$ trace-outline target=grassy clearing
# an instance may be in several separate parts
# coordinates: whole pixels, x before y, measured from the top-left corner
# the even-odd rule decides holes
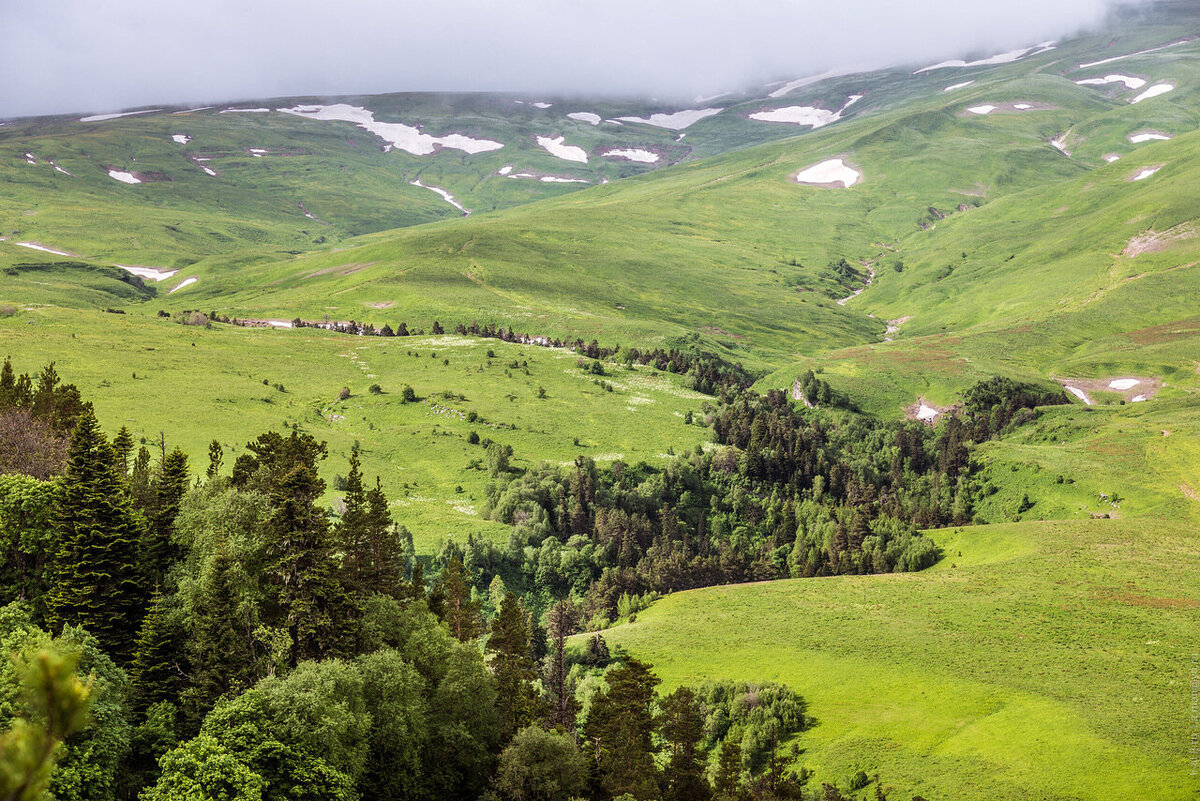
[[[365,475],[381,475],[398,521],[409,527],[422,554],[436,550],[448,535],[463,539],[470,532],[506,537],[508,527],[485,520],[480,513],[488,476],[485,449],[467,442],[471,432],[514,448],[514,466],[526,467],[541,461],[570,462],[582,454],[594,459],[663,462],[669,451],[691,448],[707,439],[707,429],[683,422],[687,411],[699,412],[707,397],[689,390],[682,379],[644,366],[631,370],[609,364],[606,377],[596,377],[577,367],[578,357],[566,351],[454,336],[393,338],[354,337],[312,329],[291,330],[253,329],[219,325],[211,329],[191,327],[137,313],[123,315],[44,309],[0,318],[0,353],[12,353],[17,370],[37,371],[45,360],[56,359],[59,374],[81,387],[110,435],[123,424],[153,447],[161,435],[189,453],[194,470],[204,471],[208,443],[216,437],[223,445],[227,470],[248,440],[269,429],[296,425],[329,443],[330,455],[321,472],[328,483],[344,472],[352,443],[360,442]],[[402,403],[401,390],[411,385],[420,402]],[[342,386],[351,389],[350,399],[337,400]],[[472,411],[481,418],[473,423],[465,419]],[[611,393],[593,381],[609,382]],[[384,394],[368,392],[377,383]]]
[[[1167,519],[1009,524],[933,533],[947,554],[938,566],[922,574],[784,581],[700,590],[671,595],[639,615],[636,623],[615,628],[605,637],[654,664],[666,687],[707,678],[785,681],[807,696],[819,725],[801,737],[802,761],[827,779],[875,769],[902,793],[957,799],[1130,798],[1186,799],[1194,797],[1195,781],[1187,776],[1188,684],[1199,627],[1195,614],[1200,598],[1190,577],[1200,568],[1194,525]]]

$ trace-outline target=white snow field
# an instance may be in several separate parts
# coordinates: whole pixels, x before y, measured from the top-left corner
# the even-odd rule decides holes
[[[986,58],[969,62],[958,59],[945,61],[916,70],[914,74],[946,68],[971,67],[996,65],[1014,62],[1024,57],[1039,54],[1054,49],[1054,41],[1048,41],[1034,46],[1002,53]]]
[[[1092,78],[1074,81],[1078,85],[1105,85],[1113,83],[1121,83],[1131,90],[1139,89],[1146,84],[1146,80],[1140,78],[1116,74],[1111,74],[1100,78]]]
[[[554,156],[564,160],[586,164],[589,160],[586,151],[579,147],[565,144],[565,136],[551,137],[537,136],[536,141],[538,145]]]
[[[1127,58],[1154,52],[1184,44],[1192,40],[1188,39],[1184,39],[1161,46],[1123,55],[1088,63],[1080,64],[1078,68],[1083,69],[1103,65]]]
[[[44,246],[37,243],[29,242],[15,242],[16,245],[27,248],[49,253],[56,255],[68,257],[74,256],[74,254]]]
[[[1071,386],[1064,387],[1071,393],[1081,400],[1088,406],[1094,405],[1091,400],[1082,389]]]
[[[1126,391],[1136,386],[1142,382],[1138,379],[1132,378],[1122,378],[1110,381],[1108,385],[1110,389],[1121,391]]]
[[[179,284],[170,290],[167,294],[172,294],[180,290],[197,282],[197,277],[190,277],[185,279]]]
[[[1174,89],[1174,85],[1170,83],[1159,83],[1148,88],[1129,102],[1132,103],[1138,103],[1144,100],[1168,93]]]
[[[79,122],[97,122],[130,116],[155,113],[163,110],[157,109],[117,113],[100,114],[87,116],[80,118]]]
[[[155,281],[161,281],[171,277],[176,274],[179,270],[165,270],[147,267],[129,266],[119,264],[113,265],[139,277],[151,279]]]
[[[926,422],[933,422],[939,414],[937,410],[922,403],[921,403],[916,414],[916,419]]]
[[[566,115],[569,119],[571,119],[588,123],[592,125],[599,125],[602,119],[600,115],[590,112],[573,112]]]
[[[173,141],[181,145],[185,145],[192,141],[192,137],[184,134],[173,134],[171,137]]]
[[[1140,171],[1132,180],[1136,181],[1140,181],[1152,176],[1162,168],[1160,167],[1152,167],[1150,168],[1146,168]]]
[[[438,194],[448,203],[458,209],[465,215],[470,215],[470,210],[461,205],[453,196],[453,195],[443,188],[431,185],[427,185],[418,180],[409,181],[411,185],[428,189]]]
[[[719,113],[725,109],[722,108],[705,108],[701,109],[691,109],[670,113],[658,113],[645,117],[627,116],[616,118],[621,121],[640,123],[673,130],[681,130],[690,126],[700,120]]]
[[[819,128],[840,120],[844,111],[864,96],[860,95],[851,95],[841,109],[834,111],[808,106],[789,106],[766,111],[755,112],[749,115],[750,119],[767,122],[786,123],[809,126],[814,129]]]
[[[130,172],[108,169],[108,175],[112,178],[118,181],[129,184],[139,184],[143,182]]]
[[[418,128],[400,123],[389,123],[376,121],[372,112],[364,108],[345,104],[327,105],[302,105],[278,111],[315,120],[351,122],[379,137],[390,145],[415,155],[431,155],[438,147],[456,149],[472,154],[504,148],[502,143],[484,139],[476,139],[460,134],[450,134],[438,137],[423,133]]]
[[[1137,144],[1149,141],[1167,141],[1171,139],[1171,136],[1154,132],[1145,132],[1128,136],[1129,142]]]
[[[862,177],[861,173],[846,165],[841,158],[827,160],[807,168],[796,175],[795,180],[799,183],[821,185],[829,185],[840,183],[847,188],[859,182]]]
[[[976,82],[973,80],[969,80],[964,82],[956,83],[944,88],[942,91],[945,92],[950,92],[970,85]]]
[[[660,159],[660,155],[654,152],[635,148],[621,148],[607,150],[601,153],[601,157],[619,159],[642,163],[657,163]]]
[[[986,115],[997,109],[997,107],[989,104],[979,106],[967,108],[967,110],[972,113],[982,115]]]

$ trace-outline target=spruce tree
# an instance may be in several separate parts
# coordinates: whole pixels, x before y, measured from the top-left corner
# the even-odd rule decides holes
[[[71,444],[68,466],[61,482],[56,521],[57,545],[54,563],[54,582],[47,599],[47,619],[56,632],[66,624],[80,625],[97,638],[104,650],[118,663],[127,665],[134,652],[134,638],[141,620],[143,589],[137,569],[140,526],[114,464],[112,451],[90,407],[81,414]]]
[[[17,406],[16,380],[10,357],[6,357],[0,370],[0,409],[7,409]]]
[[[666,797],[669,801],[707,801],[711,795],[711,790],[704,776],[704,761],[699,746],[705,735],[705,713],[694,691],[688,687],[681,687],[662,700],[662,736],[670,746],[670,757],[665,769]]]
[[[292,638],[290,659],[292,666],[304,659],[318,659],[339,654],[353,620],[352,606],[339,579],[332,538],[325,512],[315,504],[326,485],[317,475],[314,463],[296,465],[283,477],[271,497],[273,512],[266,525],[267,539],[268,573],[277,589],[279,605],[283,611],[283,623]]]
[[[133,688],[133,705],[136,712],[141,715],[152,705],[164,701],[177,702],[185,678],[182,648],[183,630],[161,592],[156,589],[138,634],[134,656],[130,669]]]
[[[114,455],[114,461],[116,468],[122,477],[127,477],[129,472],[129,457],[132,453],[134,444],[132,436],[127,427],[123,425],[114,437],[112,444]]]
[[[491,623],[486,651],[492,655],[490,667],[497,680],[497,708],[500,715],[501,743],[507,743],[523,728],[533,722],[538,716],[542,707],[541,699],[532,682],[538,677],[530,653],[530,643],[526,611],[513,593],[507,592],[500,604],[498,613]]]
[[[576,718],[579,708],[574,692],[574,687],[569,677],[565,649],[565,640],[575,629],[577,614],[575,606],[566,598],[556,602],[548,612],[547,620],[551,644],[550,652],[546,658],[545,683],[548,691],[550,706],[547,721],[550,726],[573,736],[577,733]]]
[[[218,440],[214,439],[210,442],[208,450],[209,458],[209,464],[206,470],[206,477],[208,481],[214,480],[218,475],[223,462],[223,450]]]
[[[189,689],[184,693],[182,706],[191,732],[197,731],[204,717],[222,695],[239,693],[253,682],[253,655],[246,621],[241,619],[238,611],[242,605],[235,582],[235,561],[226,550],[224,542],[219,542],[212,559],[201,578],[201,588],[188,621],[186,653],[189,675]]]
[[[605,677],[609,686],[593,698],[585,729],[588,739],[595,743],[598,767],[603,788],[611,797],[628,793],[639,799],[654,799],[658,793],[658,772],[654,757],[655,751],[653,737],[656,725],[651,707],[659,681],[650,671],[649,665],[630,657],[622,666],[609,671]]]
[[[363,591],[364,573],[370,570],[371,560],[368,551],[368,503],[360,469],[359,449],[357,443],[352,449],[349,461],[349,470],[346,480],[344,501],[345,509],[336,528],[336,540],[343,553],[343,581],[349,591]]]
[[[462,642],[468,642],[483,633],[483,624],[479,601],[472,598],[471,588],[472,574],[464,566],[460,557],[454,556],[443,570],[441,586],[445,598],[442,618],[448,625],[452,634]]]
[[[401,535],[408,533],[402,526],[399,531],[394,527],[388,507],[388,500],[377,475],[374,489],[367,491],[367,551],[371,565],[362,579],[366,591],[400,597],[405,571],[405,552]]]
[[[143,572],[148,580],[158,586],[165,586],[168,572],[171,566],[179,556],[174,540],[175,520],[178,514],[180,503],[187,490],[188,478],[187,457],[180,448],[176,448],[163,459],[154,487],[155,498],[142,548]]]

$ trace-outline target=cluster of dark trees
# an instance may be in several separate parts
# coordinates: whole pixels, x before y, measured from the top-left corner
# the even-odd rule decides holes
[[[512,470],[508,445],[489,444],[488,514],[514,526],[504,548],[473,538],[464,546],[447,544],[428,581],[407,532],[393,521],[381,482],[365,483],[356,448],[351,454],[340,515],[322,506],[325,444],[296,429],[260,435],[228,466],[216,440],[200,477],[179,448],[137,446],[126,428],[106,438],[90,405],[48,365],[37,377],[17,376],[8,362],[0,371],[0,420],[17,419],[40,448],[61,447],[58,461],[21,460],[28,439],[0,441],[0,650],[17,655],[0,672],[0,798],[135,799],[301,800],[315,799],[679,799],[802,798],[809,776],[788,771],[785,744],[808,724],[803,701],[786,687],[713,684],[658,697],[650,667],[625,655],[611,656],[598,633],[577,653],[565,647],[569,634],[615,615],[631,617],[659,592],[723,582],[821,574],[921,569],[938,555],[915,527],[970,519],[972,467],[966,445],[1016,426],[1055,394],[996,378],[968,391],[962,411],[938,431],[914,422],[882,424],[850,413],[796,408],[783,395],[720,387],[720,405],[707,411],[719,447],[678,456],[663,468],[577,460],[572,466]]]
[[[6,358],[0,370],[0,474],[19,473],[41,478],[46,478],[61,471],[65,463],[67,446],[71,432],[84,405],[77,387],[72,384],[61,384],[53,363],[49,364],[32,380],[27,372],[16,376],[10,360]]]

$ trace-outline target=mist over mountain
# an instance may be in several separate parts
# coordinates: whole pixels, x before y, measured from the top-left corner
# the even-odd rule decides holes
[[[516,4],[463,0],[444,7],[357,0],[331,5],[314,1],[245,3],[219,0],[200,6],[117,0],[113,2],[7,0],[0,35],[0,116],[9,117],[251,97],[415,91],[495,91],[652,96],[685,101],[767,80],[842,68],[869,68],[1007,49],[1065,36],[1098,23],[1118,5],[1110,0],[1064,0],[1060,2],[972,0],[948,4],[855,0],[836,2],[750,0],[735,5],[711,0],[649,4],[624,0],[564,4],[538,0]]]

